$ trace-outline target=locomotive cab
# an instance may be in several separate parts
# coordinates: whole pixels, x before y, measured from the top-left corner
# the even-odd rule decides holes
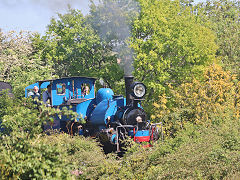
[[[94,107],[93,104],[95,104],[95,78],[85,77],[71,77],[69,78],[64,78],[48,80],[40,81],[36,83],[32,84],[25,88],[25,97],[29,97],[29,92],[33,91],[34,86],[37,86],[39,88],[39,92],[41,96],[40,100],[42,100],[42,94],[46,89],[48,85],[51,85],[51,98],[48,103],[54,108],[61,108],[66,107],[70,109],[79,114],[77,121],[88,116],[91,111]],[[64,116],[61,119],[55,118],[55,121],[61,121],[55,124],[58,125],[51,127],[54,129],[60,129],[67,132],[66,125],[69,118]]]
[[[82,102],[88,99],[94,99],[95,97],[95,78],[83,77],[72,77],[70,78],[66,78],[47,80],[39,81],[36,83],[32,84],[25,88],[25,97],[28,97],[30,93],[28,92],[32,92],[35,85],[39,88],[39,92],[42,96],[42,94],[46,89],[48,85],[51,85],[51,106],[56,106],[68,104],[67,105],[77,104]]]

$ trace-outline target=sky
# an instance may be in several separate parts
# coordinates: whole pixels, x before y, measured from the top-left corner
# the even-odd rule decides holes
[[[73,8],[79,9],[85,16],[89,12],[89,8],[90,2],[89,0],[0,0],[0,28],[4,33],[11,30],[18,31],[22,30],[27,31],[38,32],[43,35],[48,24],[49,24],[52,17],[57,17],[57,13],[65,13],[67,9],[68,3]],[[206,1],[204,0],[194,0],[196,3]]]

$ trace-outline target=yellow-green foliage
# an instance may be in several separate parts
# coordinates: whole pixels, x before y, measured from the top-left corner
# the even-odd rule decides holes
[[[131,45],[136,55],[134,63],[135,70],[134,75],[145,83],[150,91],[147,92],[153,92],[147,99],[160,95],[166,87],[166,83],[181,84],[183,80],[190,79],[192,74],[199,75],[209,63],[212,63],[215,57],[215,54],[217,47],[214,41],[215,37],[212,31],[203,25],[198,17],[193,13],[189,7],[183,8],[177,0],[139,0],[141,11],[139,16],[133,23]]]
[[[190,82],[184,83],[177,88],[174,88],[169,85],[170,92],[170,96],[164,95],[160,96],[158,100],[153,104],[154,106],[152,118],[156,121],[164,121],[164,125],[169,133],[173,133],[180,128],[183,128],[186,122],[191,122],[195,124],[207,125],[211,125],[213,123],[220,123],[220,121],[224,121],[230,117],[237,118],[239,117],[239,108],[240,104],[239,100],[240,96],[239,87],[240,89],[240,83],[236,80],[236,76],[229,73],[225,71],[219,66],[215,64],[208,67],[205,71],[204,75],[203,80],[200,81],[195,78]]]

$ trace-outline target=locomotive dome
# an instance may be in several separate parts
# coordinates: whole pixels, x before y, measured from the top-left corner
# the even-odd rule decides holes
[[[113,93],[112,89],[108,88],[103,88],[99,89],[96,95],[96,100],[97,104],[104,100],[107,100],[105,99],[109,100],[113,98],[114,92]]]

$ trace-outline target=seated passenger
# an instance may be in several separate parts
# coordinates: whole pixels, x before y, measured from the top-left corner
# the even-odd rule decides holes
[[[44,105],[45,103],[47,107],[50,107],[51,105],[51,91],[52,89],[50,83],[47,87],[47,89],[48,90],[44,91],[43,95],[43,99]],[[49,103],[47,102],[49,99]]]
[[[33,92],[32,91],[28,93],[28,97],[31,96],[35,101],[36,99],[40,100],[40,95],[38,91],[39,91],[39,89],[36,85],[35,87],[34,85]]]
[[[82,96],[83,98],[87,95],[89,94],[89,90],[90,90],[88,86],[84,86],[83,90],[82,91]]]
[[[62,94],[65,94],[66,90],[66,86],[63,82],[62,87]]]

